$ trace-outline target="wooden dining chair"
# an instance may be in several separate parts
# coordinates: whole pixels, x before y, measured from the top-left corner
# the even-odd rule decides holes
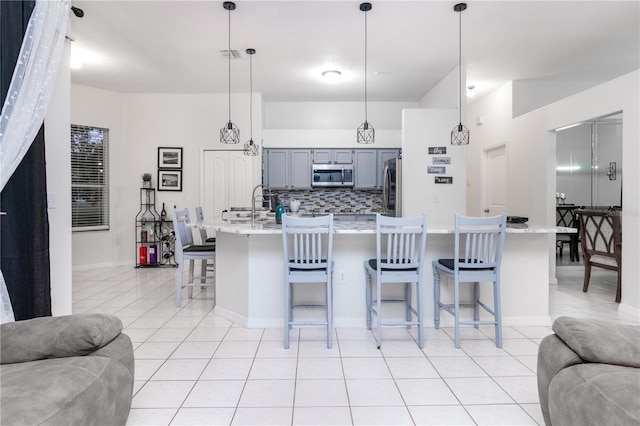
[[[617,272],[617,285],[615,302],[621,302],[621,273],[622,251],[622,227],[620,211],[610,209],[594,211],[584,210],[579,211],[581,247],[582,247],[585,269],[584,275],[583,292],[588,291],[591,274],[591,268],[595,266]]]

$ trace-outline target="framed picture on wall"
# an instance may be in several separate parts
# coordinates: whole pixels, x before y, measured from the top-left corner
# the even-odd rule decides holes
[[[158,169],[181,169],[183,163],[182,158],[183,148],[173,147],[158,147]]]
[[[182,191],[182,170],[158,170],[158,191]]]

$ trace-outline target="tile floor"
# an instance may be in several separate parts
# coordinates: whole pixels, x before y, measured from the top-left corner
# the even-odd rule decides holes
[[[401,328],[386,328],[384,332],[382,350],[376,350],[373,335],[364,328],[336,328],[334,349],[327,350],[323,330],[316,328],[293,329],[291,349],[282,349],[282,329],[246,329],[213,314],[212,290],[204,290],[191,300],[183,299],[182,309],[175,308],[174,269],[135,269],[131,267],[114,267],[73,273],[73,313],[96,312],[111,313],[121,318],[134,344],[136,363],[134,394],[128,425],[290,425],[492,425],[503,424],[514,425],[543,424],[536,388],[536,355],[540,340],[552,331],[547,327],[505,327],[503,349],[494,346],[492,328],[464,329],[461,350],[454,349],[451,329],[425,329],[425,350],[418,348],[411,333]],[[638,319],[617,313],[618,304],[613,302],[615,275],[606,271],[594,273],[594,282],[588,294],[581,293],[583,266],[572,264],[558,268],[559,284],[550,289],[551,311],[553,317],[566,314],[638,324]]]

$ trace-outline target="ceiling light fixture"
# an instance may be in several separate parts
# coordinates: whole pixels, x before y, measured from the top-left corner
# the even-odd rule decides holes
[[[372,4],[367,2],[360,4],[359,9],[364,12],[365,21],[364,32],[365,39],[364,58],[365,58],[364,65],[364,79],[365,85],[364,96],[365,118],[364,122],[357,130],[357,142],[361,144],[371,144],[375,142],[375,129],[368,123],[367,116],[367,12],[372,9]]]
[[[239,130],[231,120],[231,51],[230,47],[231,27],[231,11],[235,10],[236,6],[234,2],[228,1],[223,2],[223,8],[228,11],[228,89],[229,87],[228,96],[228,103],[229,121],[220,131],[220,142],[227,144],[235,144],[239,143]]]
[[[462,85],[461,66],[461,14],[467,7],[467,3],[459,3],[454,6],[454,11],[459,13],[459,68],[458,66],[459,74],[458,86],[459,94],[459,124],[451,131],[451,145],[469,145],[469,130],[462,124],[461,120],[462,110],[461,111],[462,96],[461,83]]]
[[[245,51],[249,55],[250,61],[250,140],[244,144],[244,155],[251,156],[257,156],[259,149],[258,145],[254,143],[252,136],[253,124],[253,105],[252,76],[252,58],[256,51],[255,49],[250,48]]]
[[[329,70],[322,72],[322,75],[327,81],[332,82],[338,81],[342,74],[339,70]]]

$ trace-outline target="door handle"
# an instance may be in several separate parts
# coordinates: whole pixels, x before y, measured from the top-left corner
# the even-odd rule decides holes
[[[485,209],[484,212],[484,213],[488,213],[491,211],[489,209]]]

